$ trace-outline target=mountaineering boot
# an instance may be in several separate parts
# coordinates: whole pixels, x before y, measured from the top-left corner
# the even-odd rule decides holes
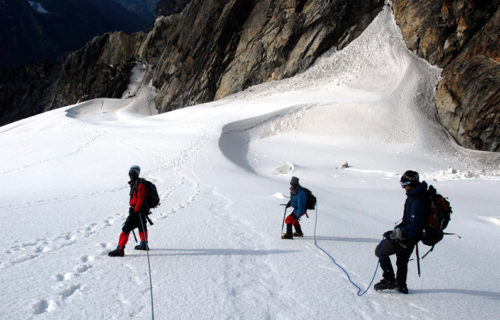
[[[408,294],[408,289],[406,284],[402,284],[396,283],[395,286],[397,291],[398,291],[404,294]]]
[[[296,233],[295,231],[293,234],[293,236],[298,237],[303,237],[304,235],[301,229],[301,227],[302,226],[299,225],[295,226]]]
[[[293,239],[292,226],[292,224],[288,224],[286,225],[287,227],[287,231],[286,233],[282,235],[282,239]]]
[[[374,285],[374,289],[378,291],[381,290],[394,289],[396,286],[395,282],[391,280],[384,279],[381,280],[381,281]]]
[[[124,255],[124,249],[119,246],[116,249],[108,253],[108,256],[113,257],[123,257]]]
[[[139,245],[135,246],[135,250],[149,250],[149,248],[147,244],[147,242],[141,241]]]

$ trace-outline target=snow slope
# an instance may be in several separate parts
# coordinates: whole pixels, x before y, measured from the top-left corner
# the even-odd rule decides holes
[[[132,98],[93,100],[32,117],[0,128],[0,213],[4,234],[0,241],[0,319],[151,319],[153,306],[155,319],[495,319],[500,311],[500,244],[499,214],[500,154],[465,150],[456,145],[436,121],[431,99],[440,71],[415,57],[406,49],[389,8],[384,10],[359,38],[342,51],[327,53],[312,69],[291,79],[260,85],[222,100],[153,116],[150,93],[147,88]],[[369,291],[361,297],[333,258],[363,291],[368,287],[378,264],[373,252],[384,231],[391,229],[401,217],[405,193],[399,186],[399,176],[407,169],[419,170],[422,177],[450,199],[454,212],[448,231],[459,233],[462,239],[449,235],[422,263],[422,278],[418,278],[414,260],[409,266],[409,295]],[[154,299],[151,303],[146,253],[134,251],[132,236],[124,258],[109,258],[106,253],[115,248],[121,227],[128,212],[127,172],[132,163],[142,166],[142,175],[156,183],[163,203],[151,216],[155,223],[150,229],[150,257]],[[284,210],[280,204],[287,202],[288,180],[294,175],[318,196],[318,210],[301,220],[306,237],[289,241],[279,239]]]

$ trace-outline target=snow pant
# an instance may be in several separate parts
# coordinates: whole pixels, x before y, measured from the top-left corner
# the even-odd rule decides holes
[[[302,233],[302,232],[299,220],[297,218],[296,220],[296,215],[293,213],[286,217],[285,222],[287,225],[287,234],[292,234],[292,224],[295,228],[296,232]]]
[[[147,223],[146,214],[137,212],[137,214],[131,210],[122,228],[122,231],[119,237],[118,246],[123,249],[127,243],[129,238],[130,232],[136,228],[138,228],[141,242],[147,242],[148,234],[147,227]]]
[[[408,263],[415,246],[418,241],[410,240],[405,241],[402,243],[389,239],[383,239],[375,250],[375,254],[379,259],[380,265],[383,271],[383,278],[390,281],[395,281],[400,284],[406,284],[407,277]],[[395,254],[396,256],[397,273],[395,277],[391,261],[390,256]]]

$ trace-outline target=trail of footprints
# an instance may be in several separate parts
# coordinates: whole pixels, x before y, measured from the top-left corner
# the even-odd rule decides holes
[[[93,223],[75,231],[62,234],[54,238],[38,239],[34,241],[14,245],[10,249],[5,252],[5,256],[0,264],[0,271],[16,265],[39,257],[48,252],[56,252],[61,249],[76,243],[79,239],[89,237],[105,228],[112,226],[115,222],[123,220],[125,214],[116,214],[105,219],[100,223]],[[63,307],[67,299],[85,289],[84,285],[76,281],[80,276],[93,268],[94,256],[84,255],[80,257],[78,264],[74,267],[72,272],[57,273],[53,277],[55,284],[53,287],[56,293],[50,297],[41,299],[32,304],[32,310],[34,315],[41,315],[48,312],[52,312]],[[166,219],[170,214],[175,213],[187,207],[194,202],[201,191],[198,182],[191,181],[191,195],[186,199],[170,207],[171,209],[167,211],[159,209],[154,217],[158,219]],[[178,176],[177,182],[163,193],[160,197],[165,204],[173,193],[179,188],[186,185],[187,176]],[[196,148],[191,148],[180,155],[180,159],[175,159],[173,166],[179,168]],[[112,243],[99,243],[99,255],[105,256],[109,250],[114,247]]]
[[[10,249],[6,250],[2,256],[0,267],[0,272],[8,268],[37,258],[47,253],[54,253],[77,242],[78,239],[87,238],[107,227],[111,226],[117,221],[122,220],[122,214],[116,214],[103,220],[101,224],[93,223],[88,225],[75,231],[63,233],[56,237],[50,238],[42,238],[31,241],[13,245]]]
[[[81,283],[78,283],[77,279],[83,274],[93,267],[92,262],[96,259],[92,256],[83,255],[79,259],[79,263],[74,268],[73,272],[57,273],[52,277],[56,283],[52,286],[55,292],[51,297],[41,299],[32,305],[33,315],[40,315],[48,312],[52,312],[64,306],[65,301],[85,288]]]
[[[37,258],[48,252],[54,253],[61,249],[73,244],[79,239],[89,237],[99,231],[112,225],[117,221],[122,221],[125,216],[124,212],[105,218],[101,223],[93,223],[83,228],[77,229],[76,231],[64,233],[54,238],[42,238],[31,241],[13,245],[10,249],[6,250],[0,257],[0,272],[8,268]],[[180,169],[191,157],[208,140],[208,136],[205,132],[201,138],[186,150],[183,151],[169,162],[169,167]],[[171,207],[170,211],[159,209],[155,210],[157,212],[155,216],[159,219],[165,219],[170,213],[174,213],[181,209],[185,208],[195,200],[200,191],[199,182],[191,182],[194,187],[188,199]],[[164,192],[161,196],[162,201],[167,202],[169,197],[180,187],[186,184],[187,177],[178,175],[178,170],[174,170],[174,175],[178,176],[177,182],[171,187]]]
[[[79,277],[93,268],[94,256],[84,255],[79,258],[79,260],[71,272],[56,273],[53,277],[55,284],[53,288],[55,292],[51,297],[46,297],[39,300],[32,304],[32,311],[35,316],[54,311],[63,308],[69,298],[85,289],[84,285],[77,281]],[[60,236],[53,240],[47,239],[38,240],[34,242],[14,246],[7,252],[12,254],[24,251],[30,251],[17,259],[10,261],[10,265],[14,265],[38,257],[43,253],[57,250],[76,242],[79,237],[87,237],[112,224],[118,220],[123,220],[122,216],[118,214],[104,220],[103,224],[92,224],[83,229],[79,229],[75,235],[68,233]],[[162,219],[167,218],[170,214],[187,207],[194,201],[200,192],[198,184],[196,184],[192,195],[184,201],[175,206],[168,212],[160,213],[157,218]],[[114,247],[113,242],[98,244],[98,255],[105,256],[110,249]],[[175,186],[165,192],[165,198],[177,188]],[[141,279],[135,279],[136,284],[140,284]],[[3,265],[0,269],[8,267]]]
[[[119,213],[105,219],[100,223],[93,223],[72,232],[67,232],[53,238],[42,238],[31,241],[13,245],[11,248],[5,251],[0,263],[0,272],[8,268],[37,258],[47,253],[54,253],[61,249],[69,246],[75,243],[82,238],[87,238],[104,229],[111,226],[116,222],[123,221],[125,214]],[[199,185],[196,183],[191,195],[185,200],[172,207],[169,211],[158,209],[156,213],[151,219],[163,219],[167,218],[169,214],[174,213],[189,206],[197,197],[200,192]],[[160,198],[167,199],[180,186],[186,184],[182,178],[178,183],[166,191]]]

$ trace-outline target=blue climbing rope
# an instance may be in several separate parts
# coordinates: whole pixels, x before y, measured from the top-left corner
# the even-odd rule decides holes
[[[362,289],[353,281],[352,280],[349,274],[344,267],[343,267],[337,263],[333,256],[321,247],[318,245],[317,240],[316,231],[317,229],[318,213],[317,204],[316,206],[316,213],[314,231],[314,245],[327,256],[329,257],[332,262],[344,272],[347,277],[347,278],[352,285],[358,289],[357,296],[363,296],[369,289],[371,287],[376,276],[379,265],[378,261],[376,266],[375,271],[368,287],[362,293]]]

